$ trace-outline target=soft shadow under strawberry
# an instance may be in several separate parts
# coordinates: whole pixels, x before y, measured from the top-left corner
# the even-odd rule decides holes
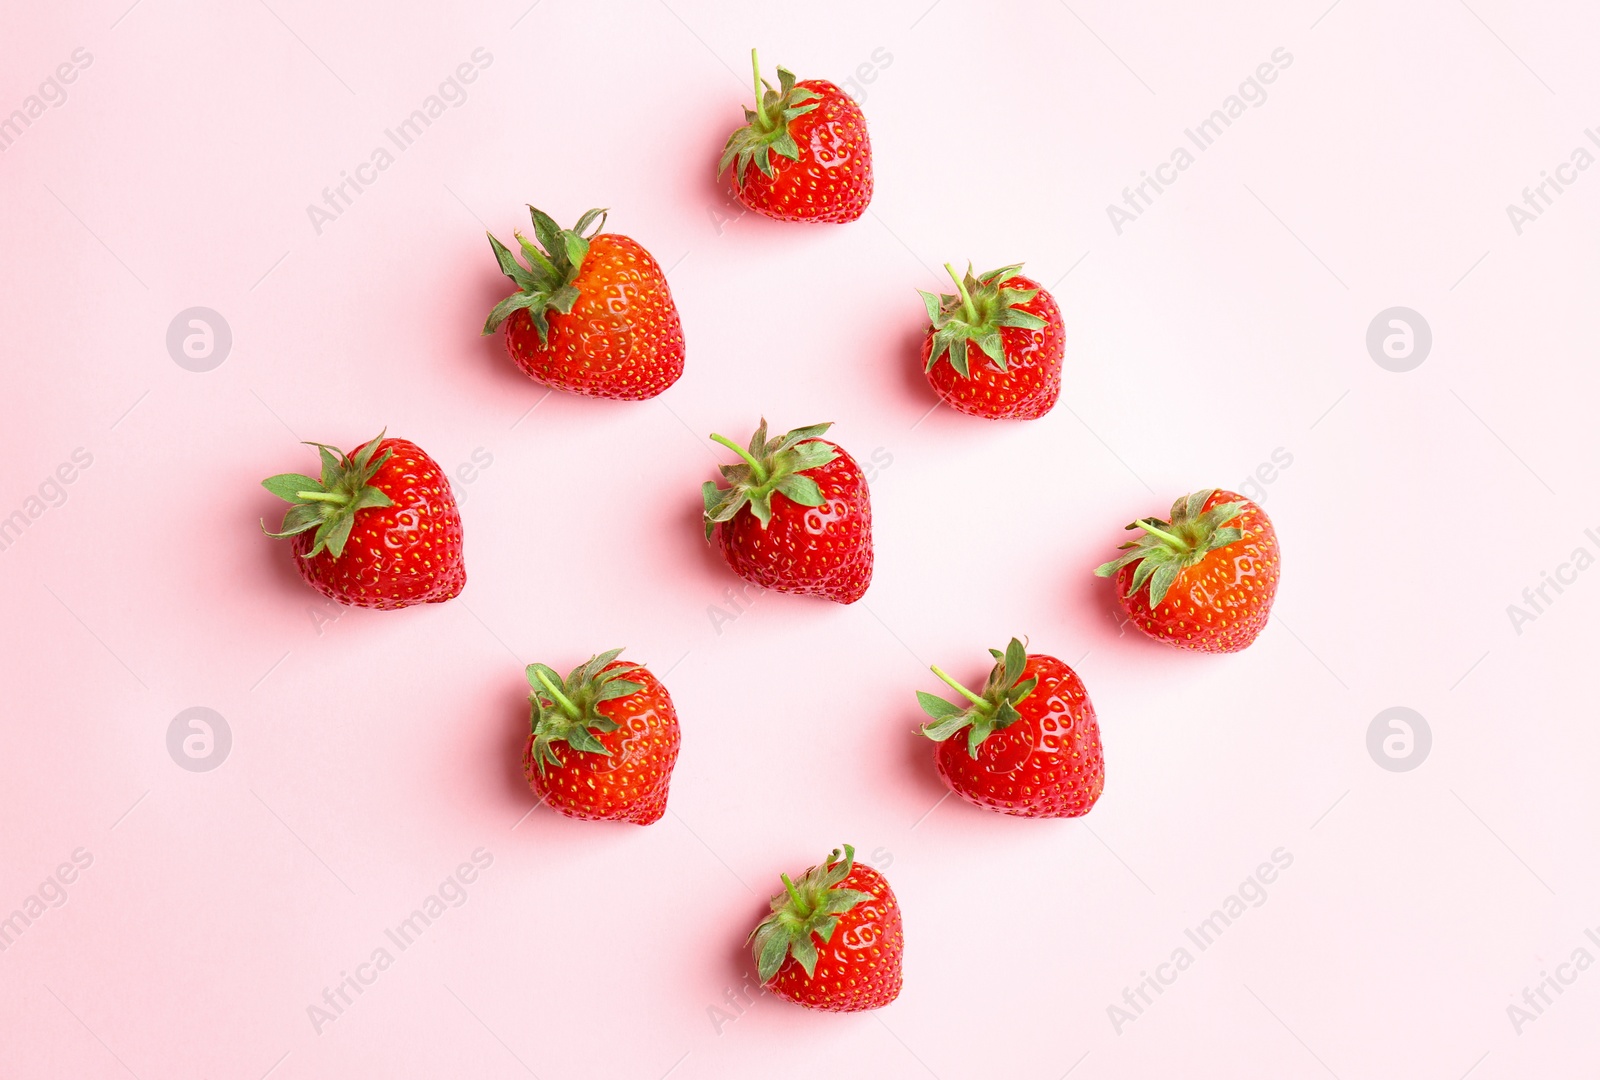
[[[1098,563],[1092,561],[1068,570],[1059,595],[1063,596],[1064,610],[1094,614],[1085,627],[1101,643],[1170,655],[1174,650],[1143,633],[1131,622],[1117,596],[1115,583],[1095,576],[1093,570]],[[1114,553],[1128,533],[1110,534],[1104,545],[1104,551]]]
[[[927,331],[927,321],[925,315],[917,309],[917,297],[908,290],[911,302],[904,320],[894,319],[892,334],[885,334],[884,362],[892,367],[897,390],[904,396],[908,407],[915,409],[919,418],[940,401],[924,374],[920,353]]]
[[[288,602],[301,601],[312,605],[333,604],[307,585],[295,565],[296,554],[263,533],[262,527],[276,529],[284,514],[284,503],[267,496],[259,500],[258,513],[248,526],[252,534],[250,545],[253,549],[252,557],[265,566],[265,572],[281,591]]]
[[[472,357],[476,367],[492,379],[495,391],[513,395],[512,402],[525,397],[529,405],[541,398],[547,389],[520,372],[508,353],[503,330],[484,335],[481,331],[490,312],[511,290],[497,266],[487,237],[480,236],[461,256],[463,264],[458,269],[459,276],[469,283],[456,338],[461,344],[462,352]]]
[[[919,731],[926,718],[915,708],[914,702],[907,709],[897,711],[892,721],[887,725],[892,732],[903,769],[914,784],[913,801],[918,805],[906,807],[915,814],[908,820],[908,826],[950,791],[938,775],[935,765],[935,744]]]
[[[735,585],[742,584],[729,568],[715,543],[705,538],[704,523],[704,502],[701,498],[685,499],[679,504],[680,512],[674,515],[669,531],[673,543],[682,549],[687,559],[705,570],[705,585],[720,589],[722,583]],[[717,475],[714,467],[707,470],[706,479],[712,479]]]
[[[507,788],[517,803],[530,807],[536,804],[538,798],[532,791],[524,773],[522,762],[530,730],[529,690],[526,682],[508,675],[502,705],[497,708],[496,715],[504,715],[511,719],[504,727],[505,737],[495,744],[498,749],[495,772],[505,780]]]

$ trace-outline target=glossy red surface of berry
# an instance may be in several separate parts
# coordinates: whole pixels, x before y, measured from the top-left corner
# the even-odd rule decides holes
[[[524,751],[523,769],[531,789],[563,815],[586,820],[612,820],[647,825],[659,820],[665,812],[671,776],[681,744],[680,726],[673,702],[664,685],[646,667],[634,666],[624,678],[643,685],[643,690],[596,704],[596,711],[619,725],[613,732],[594,732],[594,736],[610,752],[610,756],[576,750],[562,743],[554,747],[564,764],[557,766],[546,764],[542,774],[533,761],[533,737],[531,732]],[[604,671],[631,666],[620,660],[605,666]]]
[[[992,731],[979,746],[976,758],[971,756],[964,733],[937,744],[936,767],[948,786],[965,801],[1007,814],[1029,817],[1075,817],[1088,813],[1102,793],[1105,781],[1104,758],[1095,710],[1077,673],[1057,658],[1042,654],[1030,654],[1019,680],[1038,678],[1036,689],[1015,706],[1021,718],[1004,728]]]
[[[904,940],[900,906],[886,879],[872,868],[856,862],[838,887],[870,894],[841,916],[827,943],[815,938],[818,960],[810,977],[798,961],[790,956],[766,987],[772,992],[806,1007],[837,1012],[858,1011],[883,1007],[896,999],[902,989]]]
[[[789,131],[799,150],[798,161],[774,153],[770,158],[773,175],[768,177],[752,166],[746,170],[742,185],[735,177],[736,196],[743,205],[763,215],[786,221],[840,223],[857,220],[865,212],[873,192],[872,152],[864,115],[854,101],[836,85],[824,80],[803,80],[795,85],[820,95],[805,104],[816,103],[818,107],[789,121]]]
[[[297,567],[307,582],[319,592],[343,604],[380,609],[403,608],[414,604],[443,602],[459,595],[465,583],[461,518],[444,473],[433,459],[408,440],[389,438],[381,442],[374,457],[391,450],[392,455],[368,483],[389,495],[393,505],[358,510],[343,552],[336,558],[326,549],[307,559],[314,542],[311,532],[301,532],[291,539]]]
[[[685,348],[680,318],[664,274],[655,259],[638,242],[616,233],[594,236],[573,285],[580,293],[570,312],[548,311],[549,339],[543,342],[527,310],[517,310],[505,321],[507,350],[522,371],[539,382],[569,392],[611,399],[635,400],[655,397],[677,381],[683,372]]]
[[[870,499],[865,478],[856,460],[835,444],[818,439],[834,448],[838,455],[832,462],[805,472],[817,483],[827,503],[814,507],[802,506],[775,492],[772,497],[772,519],[765,527],[748,509],[742,510],[732,521],[716,524],[716,539],[729,566],[743,578],[762,587],[795,594],[817,596],[849,605],[862,597],[870,583],[873,566]]]
[[[1120,600],[1133,624],[1150,636],[1184,649],[1215,653],[1237,652],[1249,646],[1265,627],[1280,579],[1280,550],[1275,530],[1264,510],[1237,493],[1217,489],[1204,503],[1204,511],[1230,501],[1245,503],[1241,513],[1226,524],[1245,533],[1241,539],[1207,554],[1198,564],[1179,572],[1160,604],[1151,610],[1147,588],[1128,596],[1135,567],[1131,565],[1118,570],[1115,578]]]
[[[929,370],[926,365],[934,344],[934,330],[931,326],[921,348],[921,362],[930,385],[941,398],[962,413],[992,419],[1036,419],[1048,413],[1057,402],[1061,388],[1065,335],[1064,326],[1058,304],[1037,282],[1020,274],[1001,281],[1001,289],[1039,290],[1033,298],[1015,305],[1017,309],[1042,318],[1047,325],[1040,329],[1004,326],[998,330],[1008,367],[1004,372],[974,344],[968,346],[969,374],[963,377],[944,356]]]

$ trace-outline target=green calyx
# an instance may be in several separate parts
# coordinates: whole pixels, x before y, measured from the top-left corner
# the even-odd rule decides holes
[[[763,418],[745,449],[723,436],[712,434],[711,439],[734,451],[742,458],[739,464],[719,466],[730,487],[722,488],[712,481],[705,482],[703,489],[705,530],[708,541],[717,523],[731,521],[746,505],[765,528],[772,518],[771,498],[776,491],[801,506],[822,506],[826,501],[817,483],[804,472],[832,463],[838,456],[837,450],[829,444],[814,441],[831,427],[830,422],[797,429],[768,440],[767,423]]]
[[[1001,327],[1040,329],[1046,326],[1045,320],[1016,306],[1032,299],[1040,290],[1002,289],[999,284],[1019,273],[1021,264],[1005,267],[974,276],[970,266],[963,280],[947,262],[944,267],[957,286],[957,294],[935,294],[919,290],[935,333],[926,369],[930,371],[941,358],[946,358],[962,377],[969,377],[969,343],[974,345],[1002,371],[1008,370],[1000,334]]]
[[[356,514],[363,509],[391,506],[392,500],[385,492],[369,483],[392,455],[392,449],[373,457],[386,435],[382,432],[350,457],[336,448],[318,443],[306,443],[317,448],[321,458],[321,480],[295,473],[280,474],[263,480],[262,484],[268,491],[292,504],[286,512],[278,532],[262,529],[272,538],[285,538],[314,529],[313,546],[304,555],[309,558],[325,550],[335,559],[340,556],[351,533]]]
[[[808,89],[796,87],[794,74],[781,66],[777,69],[780,83],[776,90],[762,79],[756,50],[752,49],[752,63],[754,70],[756,109],[745,108],[746,125],[733,132],[727,141],[717,169],[718,177],[734,162],[736,182],[742,186],[752,160],[763,176],[773,176],[772,152],[793,160],[799,160],[799,147],[789,131],[790,121],[817,108],[820,103],[820,95]]]
[[[596,707],[599,703],[621,698],[643,690],[645,685],[624,677],[640,669],[640,665],[628,664],[603,671],[623,650],[615,649],[595,656],[576,668],[563,680],[553,669],[538,663],[527,665],[526,675],[531,688],[531,729],[533,736],[533,760],[542,775],[547,764],[559,767],[564,763],[551,744],[562,741],[573,750],[609,756],[610,752],[595,736],[595,732],[607,733],[619,729],[617,722],[599,713]]]
[[[1141,519],[1127,526],[1128,530],[1143,529],[1145,535],[1121,545],[1124,555],[1095,569],[1096,576],[1110,577],[1129,564],[1137,564],[1127,594],[1130,598],[1147,585],[1151,609],[1160,604],[1180,572],[1199,563],[1211,552],[1242,539],[1244,534],[1238,527],[1223,527],[1242,512],[1245,504],[1237,501],[1219,504],[1208,510],[1202,510],[1215,489],[1207,489],[1180,498],[1172,505],[1170,522],[1153,517]]]
[[[750,937],[761,983],[769,983],[790,955],[800,964],[809,978],[814,974],[818,953],[813,934],[827,944],[841,916],[871,895],[865,892],[837,887],[852,871],[855,848],[846,844],[832,852],[826,864],[809,870],[795,882],[782,874],[785,891],[771,899],[772,913],[757,926]]]
[[[548,312],[569,313],[581,293],[573,284],[588,252],[590,239],[603,228],[607,210],[591,209],[580,218],[573,229],[563,230],[548,215],[529,205],[538,244],[530,241],[519,231],[514,234],[528,266],[522,265],[511,251],[492,234],[487,234],[501,271],[516,284],[519,291],[499,302],[489,314],[482,333],[491,334],[518,309],[527,309],[539,333],[541,342],[548,342]]]
[[[981,694],[972,692],[935,665],[930,670],[967,700],[965,705],[958,705],[933,694],[917,691],[917,697],[922,708],[932,719],[919,730],[935,742],[943,742],[966,728],[969,755],[976,759],[980,745],[993,731],[1002,730],[1021,718],[1016,706],[1032,693],[1038,682],[1037,677],[1019,681],[1027,663],[1026,646],[1018,639],[1012,638],[1004,652],[989,650],[997,662],[987,678]]]

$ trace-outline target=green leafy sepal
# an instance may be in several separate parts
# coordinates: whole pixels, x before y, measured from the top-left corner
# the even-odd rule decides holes
[[[518,309],[527,309],[543,343],[548,341],[548,312],[569,313],[581,292],[573,285],[589,249],[589,242],[604,226],[607,210],[591,209],[581,217],[573,229],[563,230],[548,215],[529,205],[538,244],[530,241],[519,231],[514,234],[528,266],[520,264],[515,255],[492,234],[487,234],[501,271],[517,285],[518,291],[498,303],[489,314],[483,330],[484,335],[491,334]]]
[[[809,869],[797,882],[782,874],[785,891],[771,899],[772,913],[757,926],[750,936],[761,984],[769,983],[790,955],[800,964],[808,978],[814,975],[818,954],[813,935],[828,943],[841,915],[871,897],[867,892],[837,887],[852,871],[855,848],[846,844],[834,850],[825,864]]]
[[[642,668],[636,664],[625,664],[603,671],[621,654],[621,648],[596,655],[577,667],[564,680],[550,667],[536,663],[527,666],[526,675],[531,688],[531,729],[533,737],[533,760],[542,775],[547,764],[561,767],[564,763],[551,744],[563,741],[571,750],[610,756],[610,752],[595,736],[594,732],[607,733],[619,729],[617,722],[601,714],[596,707],[599,703],[621,698],[645,689],[644,684],[624,677]]]
[[[730,487],[722,488],[710,480],[703,485],[705,537],[709,540],[717,523],[730,521],[747,505],[765,529],[772,517],[771,498],[776,491],[799,505],[812,507],[824,505],[826,501],[817,483],[803,473],[828,464],[838,458],[838,451],[830,444],[816,440],[832,426],[831,422],[796,429],[768,440],[767,423],[763,417],[746,449],[715,433],[711,438],[739,454],[742,460],[739,464],[719,466]]]
[[[1153,517],[1138,520],[1125,528],[1145,530],[1143,536],[1118,546],[1125,554],[1096,568],[1096,576],[1111,577],[1128,564],[1137,564],[1126,596],[1131,597],[1148,585],[1149,605],[1153,609],[1161,603],[1178,574],[1202,561],[1209,553],[1244,538],[1244,532],[1236,527],[1224,527],[1244,510],[1245,503],[1238,501],[1218,504],[1209,510],[1202,510],[1216,489],[1207,489],[1177,499],[1172,506],[1170,522]]]
[[[279,531],[264,530],[271,537],[284,538],[315,529],[312,547],[304,554],[307,559],[326,550],[335,560],[340,556],[351,533],[356,514],[365,509],[390,506],[393,501],[384,491],[368,483],[392,456],[392,449],[374,457],[386,434],[382,432],[350,457],[334,447],[312,442],[305,444],[317,447],[321,460],[321,480],[295,473],[280,474],[263,480],[262,484],[268,491],[292,504],[286,512]]]
[[[718,177],[733,163],[736,181],[742,188],[748,168],[752,161],[763,175],[770,177],[774,174],[770,154],[776,153],[791,160],[799,160],[799,147],[789,130],[790,121],[817,108],[820,103],[820,95],[809,89],[797,87],[794,73],[778,66],[779,86],[776,90],[761,77],[757,55],[753,48],[752,56],[755,78],[756,109],[744,108],[746,125],[734,131],[726,142],[717,170]]]
[[[1012,638],[1005,651],[989,650],[996,661],[980,694],[968,690],[936,666],[931,669],[941,679],[967,699],[966,705],[958,705],[936,695],[920,691],[916,692],[919,703],[932,720],[920,729],[923,734],[937,742],[943,742],[964,729],[967,733],[968,754],[975,759],[982,744],[993,731],[1005,729],[1022,717],[1015,707],[1030,695],[1037,686],[1037,677],[1021,680],[1027,661],[1026,647],[1018,638]]]
[[[1008,362],[1005,356],[1000,333],[1002,326],[1041,330],[1046,324],[1045,320],[1017,306],[1034,298],[1040,290],[1001,288],[1001,284],[1021,271],[1021,263],[974,276],[970,266],[964,278],[959,277],[948,263],[945,268],[957,285],[957,294],[935,294],[920,290],[935,335],[925,370],[930,370],[944,357],[963,378],[970,375],[969,344],[974,345],[1002,371],[1007,371]]]

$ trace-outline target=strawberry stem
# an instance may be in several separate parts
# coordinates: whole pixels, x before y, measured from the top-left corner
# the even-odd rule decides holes
[[[766,468],[744,448],[723,436],[714,433],[709,437],[714,441],[734,451],[751,469],[757,485],[765,484],[769,477]]]
[[[344,505],[349,502],[348,496],[335,492],[298,491],[294,493],[297,498],[308,501],[333,503],[339,505]]]
[[[541,671],[535,671],[536,676],[544,687],[555,699],[564,712],[573,720],[579,719],[581,714],[575,704],[553,684],[547,676]]]
[[[756,49],[752,48],[751,52],[754,75],[754,88],[758,119],[762,128],[767,127],[770,122],[765,107],[763,81],[761,77],[758,58]]]
[[[809,913],[809,907],[803,899],[792,881],[787,874],[780,875],[786,890],[800,917],[805,918]]]
[[[970,324],[977,322],[977,316],[975,306],[962,278],[957,274],[949,263],[945,263],[944,267],[951,278],[955,283],[962,301],[963,306],[962,310],[966,322]]]
[[[932,665],[930,670],[939,678],[953,689],[975,705],[987,706],[985,699],[971,691],[950,676],[936,665]]]
[[[1135,523],[1138,527],[1155,536],[1174,548],[1180,549],[1188,546],[1181,538],[1156,527],[1147,520],[1141,520]]]

